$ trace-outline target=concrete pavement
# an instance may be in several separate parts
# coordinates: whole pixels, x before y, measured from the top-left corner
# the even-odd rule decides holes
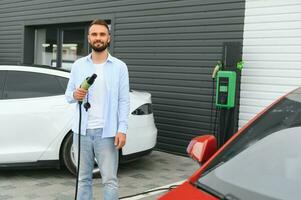
[[[118,175],[120,188],[120,197],[140,193],[145,191],[181,181],[186,179],[198,168],[198,164],[187,157],[179,156],[157,151],[153,151],[150,155],[138,160],[120,166]],[[75,182],[75,177],[65,170],[47,169],[23,170],[0,170],[0,200],[36,200],[74,200]],[[93,182],[94,199],[98,200],[102,199],[102,190],[101,179],[95,178]],[[139,198],[145,200],[155,199],[160,195],[156,194],[151,196],[146,196],[143,198]]]

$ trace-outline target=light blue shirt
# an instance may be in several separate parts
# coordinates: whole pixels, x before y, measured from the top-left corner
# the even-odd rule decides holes
[[[128,126],[128,118],[130,106],[129,97],[129,83],[128,70],[126,64],[120,60],[114,57],[109,54],[106,62],[104,66],[104,73],[106,89],[106,96],[104,110],[104,124],[103,133],[102,137],[114,137],[118,131],[126,134]],[[73,96],[73,92],[80,87],[81,83],[88,77],[95,73],[95,69],[91,57],[91,53],[87,56],[79,59],[74,62],[71,69],[71,72],[67,88],[65,94],[66,99],[70,103],[77,103]],[[86,135],[87,126],[88,122],[88,112],[82,107],[82,115],[81,134]],[[77,104],[73,121],[72,131],[75,133],[79,133],[79,104]],[[89,92],[89,97],[94,94],[91,92]]]

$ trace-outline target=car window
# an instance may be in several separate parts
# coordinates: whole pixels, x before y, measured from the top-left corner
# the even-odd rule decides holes
[[[62,77],[58,77],[57,75],[57,78],[60,84],[64,91],[66,90],[68,82],[68,78]]]
[[[208,168],[209,169],[219,163],[224,162],[230,159],[242,151],[268,135],[280,130],[294,127],[301,126],[301,88],[288,95],[272,107],[244,130],[237,138],[237,139],[230,144],[222,153],[217,156]]]
[[[7,71],[0,71],[0,99],[2,99],[2,97],[4,89],[4,84],[5,72]]]
[[[60,84],[56,76],[52,75],[31,72],[19,71],[7,71],[7,79],[5,83],[3,98],[7,99],[24,98],[42,97],[49,96],[60,95],[64,94],[64,90]]]
[[[218,167],[199,180],[200,183],[206,185],[222,194],[230,194],[236,197],[235,199],[252,200],[258,199],[267,200],[283,200],[300,199],[301,171],[300,172],[301,162],[300,150],[301,140],[301,127],[295,127],[293,128],[283,129],[267,136],[242,152],[229,161]]]

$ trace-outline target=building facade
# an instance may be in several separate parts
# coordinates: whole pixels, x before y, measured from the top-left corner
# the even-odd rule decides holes
[[[90,21],[96,18],[105,19],[110,25],[112,40],[110,47],[111,54],[125,61],[129,67],[130,83],[131,89],[148,91],[152,93],[155,119],[158,130],[158,139],[157,148],[169,152],[184,154],[187,145],[191,138],[197,135],[212,133],[215,111],[212,107],[212,97],[214,93],[214,83],[211,76],[214,67],[218,61],[222,60],[224,43],[234,42],[243,44],[242,56],[246,66],[241,73],[240,98],[237,102],[238,108],[235,112],[237,122],[240,128],[252,117],[276,98],[301,84],[301,70],[300,63],[301,41],[300,32],[301,16],[299,12],[301,5],[297,0],[280,1],[276,0],[172,0],[118,0],[114,1],[74,0],[70,1],[54,0],[2,0],[0,8],[0,64],[12,64],[21,63],[45,65],[69,69],[74,60],[89,53],[89,47],[87,43],[87,27]]]

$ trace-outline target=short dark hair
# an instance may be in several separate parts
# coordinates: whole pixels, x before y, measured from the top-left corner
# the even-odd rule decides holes
[[[108,31],[109,32],[110,32],[109,27],[106,21],[101,19],[96,19],[94,20],[90,23],[88,31],[89,29],[90,31],[91,26],[94,25],[101,25],[106,27]]]

